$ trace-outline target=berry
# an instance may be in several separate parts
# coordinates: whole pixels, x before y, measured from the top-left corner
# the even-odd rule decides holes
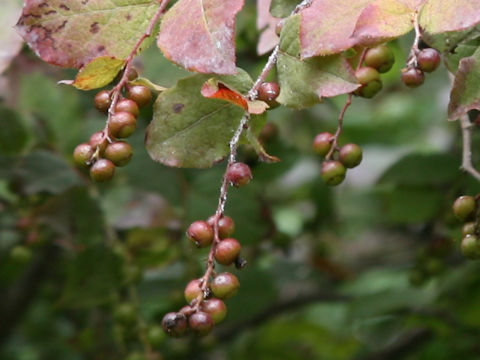
[[[127,77],[129,81],[132,81],[138,78],[138,73],[136,69],[132,67],[130,67]]]
[[[240,187],[244,186],[248,184],[252,178],[250,167],[246,164],[238,162],[232,164],[228,169],[226,174],[227,180],[232,185],[236,187]]]
[[[417,57],[418,66],[420,70],[430,73],[437,69],[440,64],[441,60],[440,53],[436,49],[430,48],[426,48],[421,50]]]
[[[98,131],[91,135],[90,140],[89,138],[89,143],[93,150],[96,151],[97,147],[99,148],[100,152],[104,151],[107,145],[107,141],[103,131]]]
[[[333,160],[331,161],[327,161],[323,162],[321,172],[321,176],[322,178],[328,186],[334,186],[340,184],[344,179],[346,174],[346,170],[343,164],[338,161]]]
[[[452,208],[454,213],[459,220],[464,221],[473,216],[476,209],[476,204],[475,199],[471,196],[459,196],[455,201]]]
[[[136,102],[139,107],[142,107],[146,105],[151,101],[152,97],[151,90],[146,87],[142,85],[133,85],[128,88],[127,93],[128,98]]]
[[[215,298],[210,298],[212,299],[204,300],[201,304],[200,309],[210,315],[215,325],[222,321],[225,317],[227,313],[227,309],[225,304],[222,300]]]
[[[165,335],[161,327],[159,326],[154,325],[149,328],[147,333],[147,337],[148,343],[155,347],[157,347],[163,343],[165,339]]]
[[[199,279],[194,279],[189,282],[186,287],[184,291],[184,296],[187,302],[187,303],[191,303],[194,299],[196,299],[201,296],[203,297],[203,292],[201,288],[201,280]]]
[[[118,112],[113,115],[110,119],[108,123],[108,127],[110,132],[114,137],[119,138],[125,138],[131,136],[134,132],[136,128],[137,124],[136,118],[130,112],[122,111],[123,112]]]
[[[232,235],[235,229],[235,225],[233,219],[230,217],[226,216],[222,216],[218,221],[218,234],[221,239],[227,238],[228,237]],[[214,227],[215,215],[212,215],[207,221],[207,223],[213,228]]]
[[[362,160],[362,149],[357,145],[353,143],[350,143],[345,145],[340,149],[339,154],[339,160],[345,167],[349,168],[353,168],[360,164]]]
[[[130,160],[133,154],[133,151],[131,145],[123,141],[117,141],[112,143],[108,144],[104,152],[104,157],[113,162],[117,166],[121,167],[126,165]]]
[[[116,321],[125,325],[131,325],[137,321],[137,312],[136,307],[129,303],[122,303],[124,304],[119,304],[114,310],[114,315],[113,315]]]
[[[468,235],[462,239],[461,246],[461,251],[463,255],[471,259],[476,259],[480,257],[480,242],[477,236],[473,235]]]
[[[94,150],[90,144],[86,143],[82,143],[82,144],[77,145],[75,149],[74,148],[73,157],[74,161],[77,166],[88,167],[88,163],[92,157],[94,153]]]
[[[111,102],[110,95],[109,91],[105,90],[102,90],[95,95],[94,102],[95,107],[101,112],[105,113],[108,112]]]
[[[195,310],[192,306],[188,305],[187,305],[183,307],[178,311],[183,314],[188,318],[191,314],[192,314],[196,311]]]
[[[464,237],[468,235],[473,235],[475,232],[475,222],[468,222],[464,224],[462,228],[462,234]]]
[[[188,320],[189,325],[192,330],[198,335],[205,335],[209,333],[214,326],[214,322],[211,316],[207,313],[202,311],[198,311],[191,315]]]
[[[313,148],[315,152],[321,156],[323,156],[327,155],[331,148],[334,135],[328,132],[323,132],[318,134],[317,134],[313,142]]]
[[[361,97],[369,99],[374,97],[378,92],[380,92],[383,87],[382,81],[380,80],[375,80],[363,85],[354,91],[354,94]]]
[[[187,230],[186,234],[189,239],[194,242],[197,247],[205,247],[211,244],[213,240],[214,234],[213,229],[207,222],[202,220],[199,220],[192,223]]]
[[[367,67],[360,67],[357,71],[356,69],[355,75],[357,79],[360,84],[365,85],[371,82],[371,81],[380,80],[380,75],[378,71],[375,68],[366,66]]]
[[[417,87],[423,84],[424,80],[424,73],[420,70],[412,67],[410,68],[402,69],[401,79],[403,83],[407,86],[412,88]]]
[[[122,99],[117,102],[115,109],[115,112],[121,112],[123,111],[131,113],[136,118],[139,114],[139,109],[137,103],[130,99]]]
[[[229,265],[233,263],[239,254],[241,250],[241,245],[236,239],[232,238],[226,238],[219,243],[216,247],[214,256],[216,261],[220,264],[225,265]]]
[[[107,159],[98,159],[92,166],[90,169],[90,176],[93,181],[98,182],[104,182],[109,180],[113,178],[115,171],[115,167],[114,163]]]
[[[265,82],[260,85],[260,86],[258,90],[258,94],[257,98],[262,101],[266,102],[270,107],[275,106],[279,103],[275,101],[278,96],[280,92],[280,88],[277,82]]]
[[[393,52],[388,46],[384,45],[380,45],[373,48],[368,49],[365,55],[364,61],[366,66],[375,68],[379,73],[385,73],[391,69],[395,61]]]
[[[214,296],[221,299],[226,299],[231,297],[235,295],[240,285],[237,277],[231,273],[225,272],[226,273],[221,273],[216,276],[215,277],[210,284],[210,287]]]
[[[187,318],[182,313],[170,312],[165,315],[162,320],[162,326],[165,332],[169,335],[173,337],[179,337],[183,335],[187,331],[188,327]]]

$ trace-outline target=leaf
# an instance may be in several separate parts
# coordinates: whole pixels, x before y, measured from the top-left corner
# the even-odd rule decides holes
[[[413,29],[413,22],[418,7],[424,0],[409,1],[393,0],[376,0],[365,7],[357,21],[353,36],[356,40],[356,45],[369,45],[386,41],[400,36],[408,32]]]
[[[157,41],[157,45],[168,59],[188,70],[204,73],[229,74],[236,74],[235,57],[235,16],[243,8],[244,0],[179,0],[165,15],[161,24],[160,31]]]
[[[262,162],[271,163],[273,163],[281,161],[278,157],[274,156],[268,154],[259,140],[252,132],[249,127],[246,132],[246,136],[249,142],[252,146],[256,152],[259,158]]]
[[[2,10],[0,13],[0,27],[2,30],[0,33],[0,74],[5,71],[13,59],[21,50],[23,42],[22,38],[16,33],[12,27],[14,26],[14,20],[21,12],[21,2],[18,0],[2,0]]]
[[[108,85],[117,75],[124,66],[125,61],[111,57],[103,56],[93,60],[80,69],[72,85],[81,90],[90,90],[102,87]]]
[[[454,43],[454,48],[448,51],[445,55],[445,61],[446,65],[450,72],[456,73],[459,65],[460,60],[466,57],[472,56],[475,52],[480,46],[480,30],[478,26],[467,34],[463,34],[464,39],[460,42]],[[457,32],[453,33],[447,33],[450,34],[460,34]],[[450,36],[449,40],[453,40]],[[449,42],[452,43],[452,41]]]
[[[322,97],[331,97],[351,92],[360,86],[356,81],[353,71],[347,61],[339,55],[312,58],[302,61],[298,56],[300,49],[300,44],[298,36],[299,32],[299,25],[300,15],[295,15],[285,23],[281,36],[280,46],[280,50],[277,63],[277,72],[280,84],[281,91],[277,101],[283,105],[299,109],[311,106],[319,102]]]
[[[372,0],[341,1],[335,0],[318,0],[312,2],[311,6],[301,11],[300,39],[301,45],[301,56],[303,59],[315,56],[336,54],[352,47],[355,43],[355,39],[351,37],[355,28],[357,21],[363,10]]]
[[[450,1],[426,0],[419,14],[419,24],[428,37],[429,36],[445,32],[465,30],[480,23],[480,0],[462,0]]]
[[[12,110],[0,105],[0,127],[3,131],[0,131],[0,154],[7,155],[15,154],[21,152],[27,143],[29,134],[18,114]]]
[[[222,100],[205,98],[199,91],[207,79],[208,75],[196,75],[179,81],[176,86],[160,94],[157,99],[154,108],[154,117],[147,130],[146,141],[146,147],[151,158],[168,166],[179,167],[206,168],[223,159],[229,152],[229,141],[245,112],[243,108]],[[253,83],[245,72],[239,70],[239,76],[230,76],[218,77],[221,81],[242,92],[249,88]]]
[[[458,70],[456,74],[450,96],[450,101],[448,109],[449,120],[456,120],[471,110],[474,109],[480,110],[480,89],[479,85],[480,81],[480,49],[477,49],[474,54],[470,57],[465,58],[460,61]]]
[[[271,14],[275,17],[280,18],[284,18],[290,15],[300,1],[296,0],[271,0],[270,11]]]
[[[257,46],[257,53],[260,55],[267,53],[273,49],[278,43],[279,39],[275,29],[280,19],[275,17],[271,15],[269,10],[270,6],[271,0],[257,0],[257,29],[262,31]]]
[[[54,0],[48,1],[26,0],[22,15],[16,26],[17,30],[35,52],[46,62],[63,67],[80,68],[99,56],[108,56],[124,60],[129,54],[140,37],[143,35],[158,7],[158,3],[153,0],[125,0],[119,3],[106,0],[89,1],[67,0]],[[141,45],[141,51],[153,40],[147,40]]]

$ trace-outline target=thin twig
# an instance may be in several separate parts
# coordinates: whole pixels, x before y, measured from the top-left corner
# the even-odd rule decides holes
[[[472,159],[472,151],[471,146],[472,148],[471,133],[472,125],[468,116],[469,115],[463,115],[460,119],[460,123],[462,134],[463,143],[462,162],[461,169],[466,172],[472,175],[476,179],[480,181],[480,172],[473,166]]]
[[[407,62],[407,67],[417,67],[417,57],[419,52],[420,52],[419,48],[419,44],[422,36],[421,35],[421,31],[418,20],[418,12],[417,10],[413,19],[413,23],[415,32],[415,37],[414,42],[412,45],[409,56]]]

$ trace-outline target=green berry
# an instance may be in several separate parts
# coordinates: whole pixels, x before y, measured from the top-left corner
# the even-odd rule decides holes
[[[353,143],[350,143],[345,145],[340,149],[339,154],[339,160],[345,167],[349,168],[353,168],[359,165],[362,160],[362,149],[357,145]]]
[[[369,99],[374,97],[376,94],[380,92],[383,87],[383,84],[381,80],[374,80],[362,86],[361,86],[357,89],[354,92],[355,95],[365,98]]]
[[[146,105],[151,101],[152,97],[151,90],[146,87],[142,85],[134,85],[127,88],[127,97],[137,103],[138,107],[142,107]]]
[[[330,161],[325,161],[322,165],[321,176],[325,183],[329,186],[335,186],[341,183],[345,178],[346,173],[346,169],[342,163],[338,161],[332,160]]]
[[[475,232],[475,222],[468,222],[464,224],[462,228],[462,234],[464,237],[468,235],[473,235]]]
[[[104,157],[113,162],[117,166],[121,167],[126,165],[131,159],[133,152],[131,145],[123,141],[117,141],[109,144],[106,148],[104,152]]]
[[[94,100],[94,104],[95,106],[100,112],[107,113],[109,109],[111,102],[110,94],[108,90],[103,90],[99,92],[95,96]]]
[[[359,83],[363,85],[370,83],[371,81],[380,80],[380,75],[378,71],[374,68],[372,67],[367,66],[363,67],[360,67],[357,71],[356,69],[355,75]]]
[[[93,181],[98,182],[105,182],[110,180],[113,178],[115,171],[115,167],[114,163],[107,159],[99,159],[90,167],[90,176]]]
[[[395,61],[393,52],[388,46],[384,45],[380,45],[373,48],[368,49],[365,55],[365,64],[366,66],[375,68],[379,73],[385,73],[391,69]]]
[[[474,235],[468,235],[462,239],[461,246],[461,251],[464,256],[471,259],[476,259],[480,258],[480,241],[478,237]]]
[[[441,62],[441,58],[440,54],[436,49],[430,48],[426,48],[421,50],[417,57],[418,66],[420,70],[430,73],[437,69]]]
[[[199,220],[192,223],[187,230],[186,234],[189,239],[194,242],[197,247],[206,247],[212,243],[214,237],[214,233],[213,229],[207,222],[202,220]]]
[[[188,324],[187,319],[185,315],[179,312],[170,312],[165,315],[162,320],[162,327],[167,334],[173,337],[179,337],[185,334],[188,329]]]
[[[210,285],[211,290],[214,296],[221,299],[226,299],[234,296],[237,292],[240,285],[237,277],[231,273],[225,272],[226,273],[221,273],[215,276]]]
[[[328,132],[323,132],[316,135],[313,142],[313,148],[315,152],[321,156],[323,156],[327,155],[331,148],[334,135]]]
[[[459,196],[455,201],[452,208],[454,213],[459,220],[464,221],[472,217],[476,210],[476,202],[473,196]]]
[[[232,264],[240,253],[241,249],[241,245],[236,239],[232,238],[226,238],[217,244],[214,256],[216,261],[220,264],[224,265],[228,265]]]
[[[76,165],[82,167],[88,167],[88,163],[92,157],[94,153],[94,149],[92,147],[89,143],[83,143],[78,145],[77,145],[73,153],[73,158]]]
[[[147,337],[148,343],[155,347],[157,347],[161,345],[165,340],[165,334],[161,327],[156,325],[149,327],[147,333]]]
[[[225,304],[222,300],[215,298],[210,298],[212,299],[204,300],[201,304],[200,309],[210,315],[215,325],[216,324],[217,324],[223,320],[226,316],[227,312],[227,308]]]
[[[113,137],[118,138],[124,138],[128,137],[132,135],[136,129],[137,123],[136,117],[129,112],[123,111],[122,112],[118,112],[111,116],[108,122],[108,126],[109,130]]]
[[[424,82],[424,78],[425,78],[424,74],[422,70],[415,68],[411,67],[406,69],[402,69],[401,79],[403,83],[407,86],[412,88],[417,87],[423,84]]]

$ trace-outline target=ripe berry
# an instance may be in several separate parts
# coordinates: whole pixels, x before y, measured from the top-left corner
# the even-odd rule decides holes
[[[184,296],[188,304],[192,302],[192,300],[196,299],[201,296],[203,297],[203,292],[201,288],[201,280],[199,279],[194,279],[189,282],[186,287],[184,291]]]
[[[321,156],[323,156],[327,155],[331,148],[334,135],[328,132],[323,132],[318,134],[317,134],[313,142],[313,148],[315,152]]]
[[[246,164],[238,162],[234,163],[228,168],[226,176],[227,176],[227,181],[232,185],[236,187],[241,187],[249,183],[252,178],[250,167]]]
[[[188,318],[191,314],[192,314],[196,311],[195,310],[192,306],[188,305],[187,305],[183,307],[178,311],[183,314]]]
[[[454,213],[457,217],[459,220],[464,221],[473,216],[476,209],[476,204],[475,199],[471,196],[459,196],[455,201],[452,208]]]
[[[233,263],[239,254],[241,250],[241,245],[236,239],[232,238],[226,238],[219,243],[216,247],[214,256],[216,261],[220,264],[225,265],[229,265]]]
[[[125,138],[131,136],[134,132],[136,128],[137,124],[136,118],[130,112],[122,111],[123,112],[118,112],[113,115],[110,119],[108,123],[108,127],[110,132],[114,137],[119,138]]]
[[[136,118],[139,114],[139,109],[137,103],[130,99],[122,99],[117,102],[115,109],[115,112],[121,112],[123,111],[131,113]]]
[[[480,257],[480,241],[477,236],[473,235],[468,235],[462,239],[461,246],[461,251],[463,255],[471,259],[476,259]]]
[[[215,277],[210,284],[210,287],[214,296],[221,299],[226,299],[231,297],[235,295],[240,285],[237,277],[231,273],[225,272],[226,273],[221,273],[216,276]]]
[[[468,235],[473,235],[475,232],[475,222],[468,222],[464,224],[462,228],[462,234],[464,237]]]
[[[129,303],[123,303],[115,307],[113,317],[114,315],[115,320],[125,325],[131,325],[136,322],[137,318],[137,312],[136,307]]]
[[[138,78],[138,74],[137,70],[133,67],[131,67],[128,72],[128,73],[127,77],[129,81],[132,81]]]
[[[126,165],[130,160],[133,154],[133,151],[131,145],[123,141],[117,141],[109,144],[106,148],[104,152],[104,157],[113,162],[117,166],[121,167]]]
[[[380,92],[383,87],[383,84],[381,80],[375,80],[363,85],[354,91],[354,94],[361,97],[369,99],[374,97],[378,92]]]
[[[280,88],[277,82],[265,82],[260,85],[258,92],[257,98],[262,101],[266,102],[270,107],[277,105],[277,103],[275,100],[278,96],[280,92]]]
[[[365,65],[375,68],[379,73],[385,73],[391,69],[395,61],[393,52],[388,46],[384,45],[380,45],[373,48],[368,49],[365,55]]]
[[[371,82],[372,81],[378,80],[380,79],[380,75],[378,71],[374,68],[372,67],[367,66],[363,67],[360,67],[357,71],[356,69],[355,75],[357,79],[360,84],[365,85]]]
[[[212,299],[204,300],[201,304],[200,309],[210,315],[215,325],[222,321],[225,317],[227,313],[227,309],[225,304],[222,300],[215,298],[210,298]]]
[[[115,167],[114,163],[107,159],[98,159],[92,166],[90,169],[90,176],[93,181],[98,182],[104,182],[109,180],[113,178],[115,171]]]
[[[136,102],[139,107],[142,107],[146,105],[151,101],[152,95],[150,89],[144,86],[140,85],[133,85],[128,88],[127,93],[128,98]]]
[[[148,343],[155,347],[157,347],[163,343],[165,339],[165,335],[161,327],[159,326],[154,325],[149,328],[147,333],[147,337]]]
[[[345,167],[349,168],[353,168],[360,164],[362,160],[362,149],[357,145],[353,143],[350,143],[345,145],[340,149],[339,154],[339,160]]]
[[[178,337],[182,336],[186,332],[188,328],[188,324],[187,319],[182,313],[170,312],[165,315],[162,320],[162,326],[165,332],[169,335],[173,337]]]
[[[202,220],[199,220],[192,223],[187,230],[186,234],[189,239],[194,242],[197,247],[205,247],[211,244],[213,240],[214,234],[213,229],[207,222]]]
[[[423,84],[424,80],[424,74],[421,70],[411,67],[410,68],[402,69],[401,79],[403,83],[407,86],[412,88],[417,87]]]
[[[105,113],[108,112],[111,102],[109,91],[105,90],[102,90],[95,95],[94,102],[95,107],[101,112]]]
[[[91,135],[90,140],[89,138],[89,143],[93,150],[94,151],[96,151],[97,147],[99,148],[100,152],[104,151],[107,145],[107,140],[105,136],[103,131],[98,131]]]
[[[77,145],[75,149],[74,148],[73,157],[74,161],[77,166],[88,167],[88,166],[87,162],[91,159],[94,153],[94,150],[91,145],[87,143],[83,143],[78,145]]]
[[[322,178],[328,186],[334,186],[340,184],[344,179],[346,174],[346,170],[343,164],[338,161],[332,160],[323,162],[321,172],[321,176]]]
[[[218,234],[221,239],[227,238],[228,237],[232,235],[235,229],[235,225],[233,219],[230,217],[226,216],[222,216],[218,221]],[[207,219],[207,223],[212,227],[213,230],[214,225],[215,215],[212,216]]]
[[[421,50],[417,57],[418,66],[422,71],[430,73],[437,69],[441,62],[441,58],[440,54],[436,49],[430,48],[426,48]]]
[[[214,322],[209,314],[201,311],[197,311],[189,317],[188,322],[191,329],[198,335],[205,335],[209,333],[214,326]]]

